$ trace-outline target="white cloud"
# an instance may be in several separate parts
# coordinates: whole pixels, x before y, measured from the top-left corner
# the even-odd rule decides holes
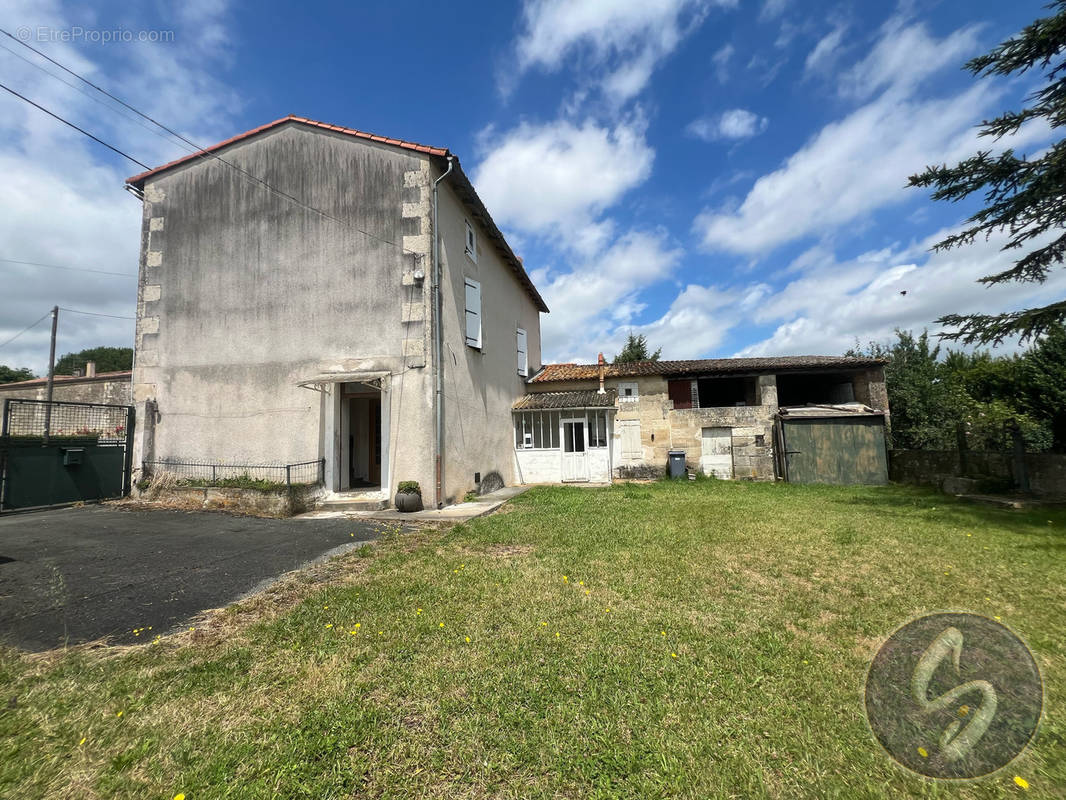
[[[717,50],[712,57],[712,61],[718,81],[723,84],[727,83],[729,79],[729,66],[732,58],[735,52],[735,48],[732,44],[728,43]]]
[[[686,132],[690,135],[708,142],[724,139],[733,140],[749,138],[765,131],[769,120],[745,109],[730,109],[713,118],[704,117],[693,121],[686,128]]]
[[[588,121],[579,126],[568,121],[560,120],[544,125],[523,124],[501,135],[490,135],[486,142],[489,152],[473,172],[473,182],[497,221],[506,226],[530,233],[570,235],[592,222],[595,217],[618,201],[624,193],[642,183],[651,173],[655,153],[645,141],[643,124],[625,121],[610,128]]]
[[[838,354],[856,342],[891,340],[894,328],[937,331],[934,320],[948,313],[994,313],[1042,304],[1061,298],[1066,291],[1066,272],[1056,271],[1046,284],[1016,283],[987,286],[976,282],[979,277],[1006,269],[1018,256],[1018,252],[1000,250],[1007,239],[1002,233],[960,249],[930,254],[927,249],[953,231],[942,230],[898,254],[869,254],[850,261],[826,264],[806,273],[761,302],[753,318],[756,323],[779,323],[771,336],[743,349],[738,355],[817,353]]]
[[[7,93],[0,97],[0,249],[0,258],[136,274],[140,239],[141,207],[123,188],[123,178],[142,170]],[[0,13],[0,27],[14,30],[21,26],[69,29],[73,18],[86,27],[145,29],[175,28],[173,43],[113,43],[107,46],[107,71],[103,67],[101,45],[76,47],[58,42],[31,44],[194,140],[209,143],[231,133],[230,118],[239,102],[214,75],[226,50],[225,5],[206,0],[185,6],[172,23],[126,16],[120,26],[107,19],[87,20],[81,9],[68,9],[57,2],[7,3]],[[0,263],[0,342],[5,340],[56,305],[120,316],[134,316],[137,279]],[[157,136],[129,119],[131,112],[112,113],[109,102],[98,103],[10,53],[0,51],[0,65],[10,86],[150,165],[162,163],[186,152],[166,137]],[[131,346],[133,321],[60,313],[58,354],[98,345]],[[48,325],[43,323],[0,351],[0,363],[29,367],[42,374],[47,366]],[[59,70],[9,40],[9,49],[57,74]]]
[[[818,41],[805,60],[805,74],[826,72],[835,64],[841,53],[841,46],[847,27],[842,24],[835,27]]]
[[[977,44],[980,26],[973,25],[962,28],[940,40],[933,38],[922,24],[904,25],[900,18],[894,17],[883,26],[879,40],[867,56],[842,74],[839,84],[839,91],[843,96],[866,99],[882,88],[891,87],[899,91],[910,91],[924,78],[946,67],[959,67],[974,50]]]
[[[759,21],[767,21],[775,19],[783,14],[788,5],[788,0],[764,0],[759,16]]]
[[[632,231],[615,239],[610,247],[580,261],[571,271],[556,277],[541,289],[552,312],[542,320],[542,342],[546,360],[589,360],[601,349],[605,352],[616,346],[616,341],[631,319],[644,306],[635,298],[639,291],[668,277],[680,259],[681,251],[671,245],[663,232]]]
[[[652,0],[636,3],[619,0],[527,0],[523,9],[521,34],[516,44],[518,75],[534,67],[550,72],[558,71],[572,57],[580,57],[582,65],[590,68],[609,99],[616,104],[624,103],[644,89],[658,63],[675,50],[682,40],[703,21],[711,6],[735,7],[738,0]],[[516,80],[516,75],[502,75],[504,82]]]

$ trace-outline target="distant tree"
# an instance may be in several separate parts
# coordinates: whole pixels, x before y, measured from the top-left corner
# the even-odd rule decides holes
[[[941,359],[939,346],[930,346],[928,331],[916,337],[911,332],[898,330],[893,345],[871,343],[864,348],[857,346],[846,354],[886,358],[885,376],[891,414],[891,445],[900,449],[948,450],[958,448],[960,432],[971,450],[1007,450],[1010,446],[1010,430],[1015,427],[1020,430],[1028,448],[1035,451],[1045,450],[1052,446],[1051,428],[1044,413],[1037,413],[1023,402],[1026,393],[1022,391],[1025,359],[1012,356],[993,357],[987,352],[969,353],[951,350]],[[1054,353],[1049,351],[1045,366],[1048,382],[1054,381]]]
[[[36,377],[34,373],[28,368],[14,368],[3,365],[0,365],[0,384],[29,380]]]
[[[1036,158],[1017,157],[1010,148],[996,156],[986,149],[952,167],[932,166],[908,179],[911,186],[933,189],[932,199],[957,201],[979,192],[987,205],[967,220],[967,227],[934,245],[934,252],[972,243],[977,237],[1007,230],[1009,238],[1002,251],[1027,250],[1009,269],[979,279],[987,285],[1011,281],[1044,282],[1052,268],[1061,267],[1066,257],[1066,142],[1061,138]],[[1048,6],[1056,14],[1036,20],[1015,37],[1003,42],[991,52],[967,62],[966,68],[976,76],[1021,74],[1037,66],[1046,73],[1047,84],[1026,98],[1032,105],[1019,111],[1009,111],[979,126],[980,135],[996,139],[1016,133],[1025,122],[1038,121],[1055,131],[1066,123],[1066,0],[1056,0]],[[939,335],[943,338],[981,344],[996,344],[1015,336],[1025,343],[1066,320],[1066,299],[1045,306],[1000,314],[945,315],[936,321],[956,329]]]
[[[1051,328],[1039,342],[1019,360],[1018,372],[1019,380],[1016,390],[1030,416],[1046,419],[1052,435],[1054,449],[1060,452],[1066,452],[1066,327],[1058,325]]]
[[[659,361],[661,354],[661,347],[649,354],[649,348],[646,338],[643,334],[635,335],[630,331],[626,343],[620,352],[613,358],[612,363],[617,364],[644,361]]]
[[[133,348],[107,347],[96,347],[87,349],[74,353],[68,353],[60,357],[56,362],[55,369],[56,374],[67,375],[73,374],[75,369],[83,369],[88,361],[95,361],[98,372],[124,371],[132,369],[133,355]]]

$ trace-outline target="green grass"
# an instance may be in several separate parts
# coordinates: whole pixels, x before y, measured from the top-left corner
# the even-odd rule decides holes
[[[0,797],[213,798],[489,797],[506,798],[930,797],[996,798],[1023,795],[1012,777],[1025,777],[1031,797],[1066,797],[1066,512],[1012,512],[967,505],[930,492],[900,488],[838,488],[702,481],[620,485],[599,489],[537,488],[517,498],[501,513],[441,532],[389,535],[377,547],[360,549],[263,597],[246,602],[162,643],[108,652],[78,650],[47,657],[0,655],[0,686],[18,705],[0,713]],[[869,661],[883,637],[916,614],[962,608],[999,617],[1030,643],[1046,680],[1045,720],[1032,748],[1005,770],[979,782],[936,784],[906,773],[886,757],[867,729],[861,689]]]

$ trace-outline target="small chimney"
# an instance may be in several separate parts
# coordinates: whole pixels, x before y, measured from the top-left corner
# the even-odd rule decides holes
[[[598,365],[599,385],[598,394],[605,394],[604,382],[606,369],[606,365],[603,353],[601,351],[598,356]]]
[[[85,367],[85,376],[91,378],[96,376],[96,365],[95,361],[87,361]]]

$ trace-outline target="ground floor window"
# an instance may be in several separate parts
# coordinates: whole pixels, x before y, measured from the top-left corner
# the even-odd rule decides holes
[[[514,413],[515,449],[559,449],[561,445],[562,423],[563,418],[570,422],[579,419],[585,424],[568,429],[567,435],[573,438],[580,434],[582,439],[580,451],[585,449],[586,443],[588,448],[607,448],[609,440],[609,422],[607,410],[575,410],[571,411],[519,411]]]

